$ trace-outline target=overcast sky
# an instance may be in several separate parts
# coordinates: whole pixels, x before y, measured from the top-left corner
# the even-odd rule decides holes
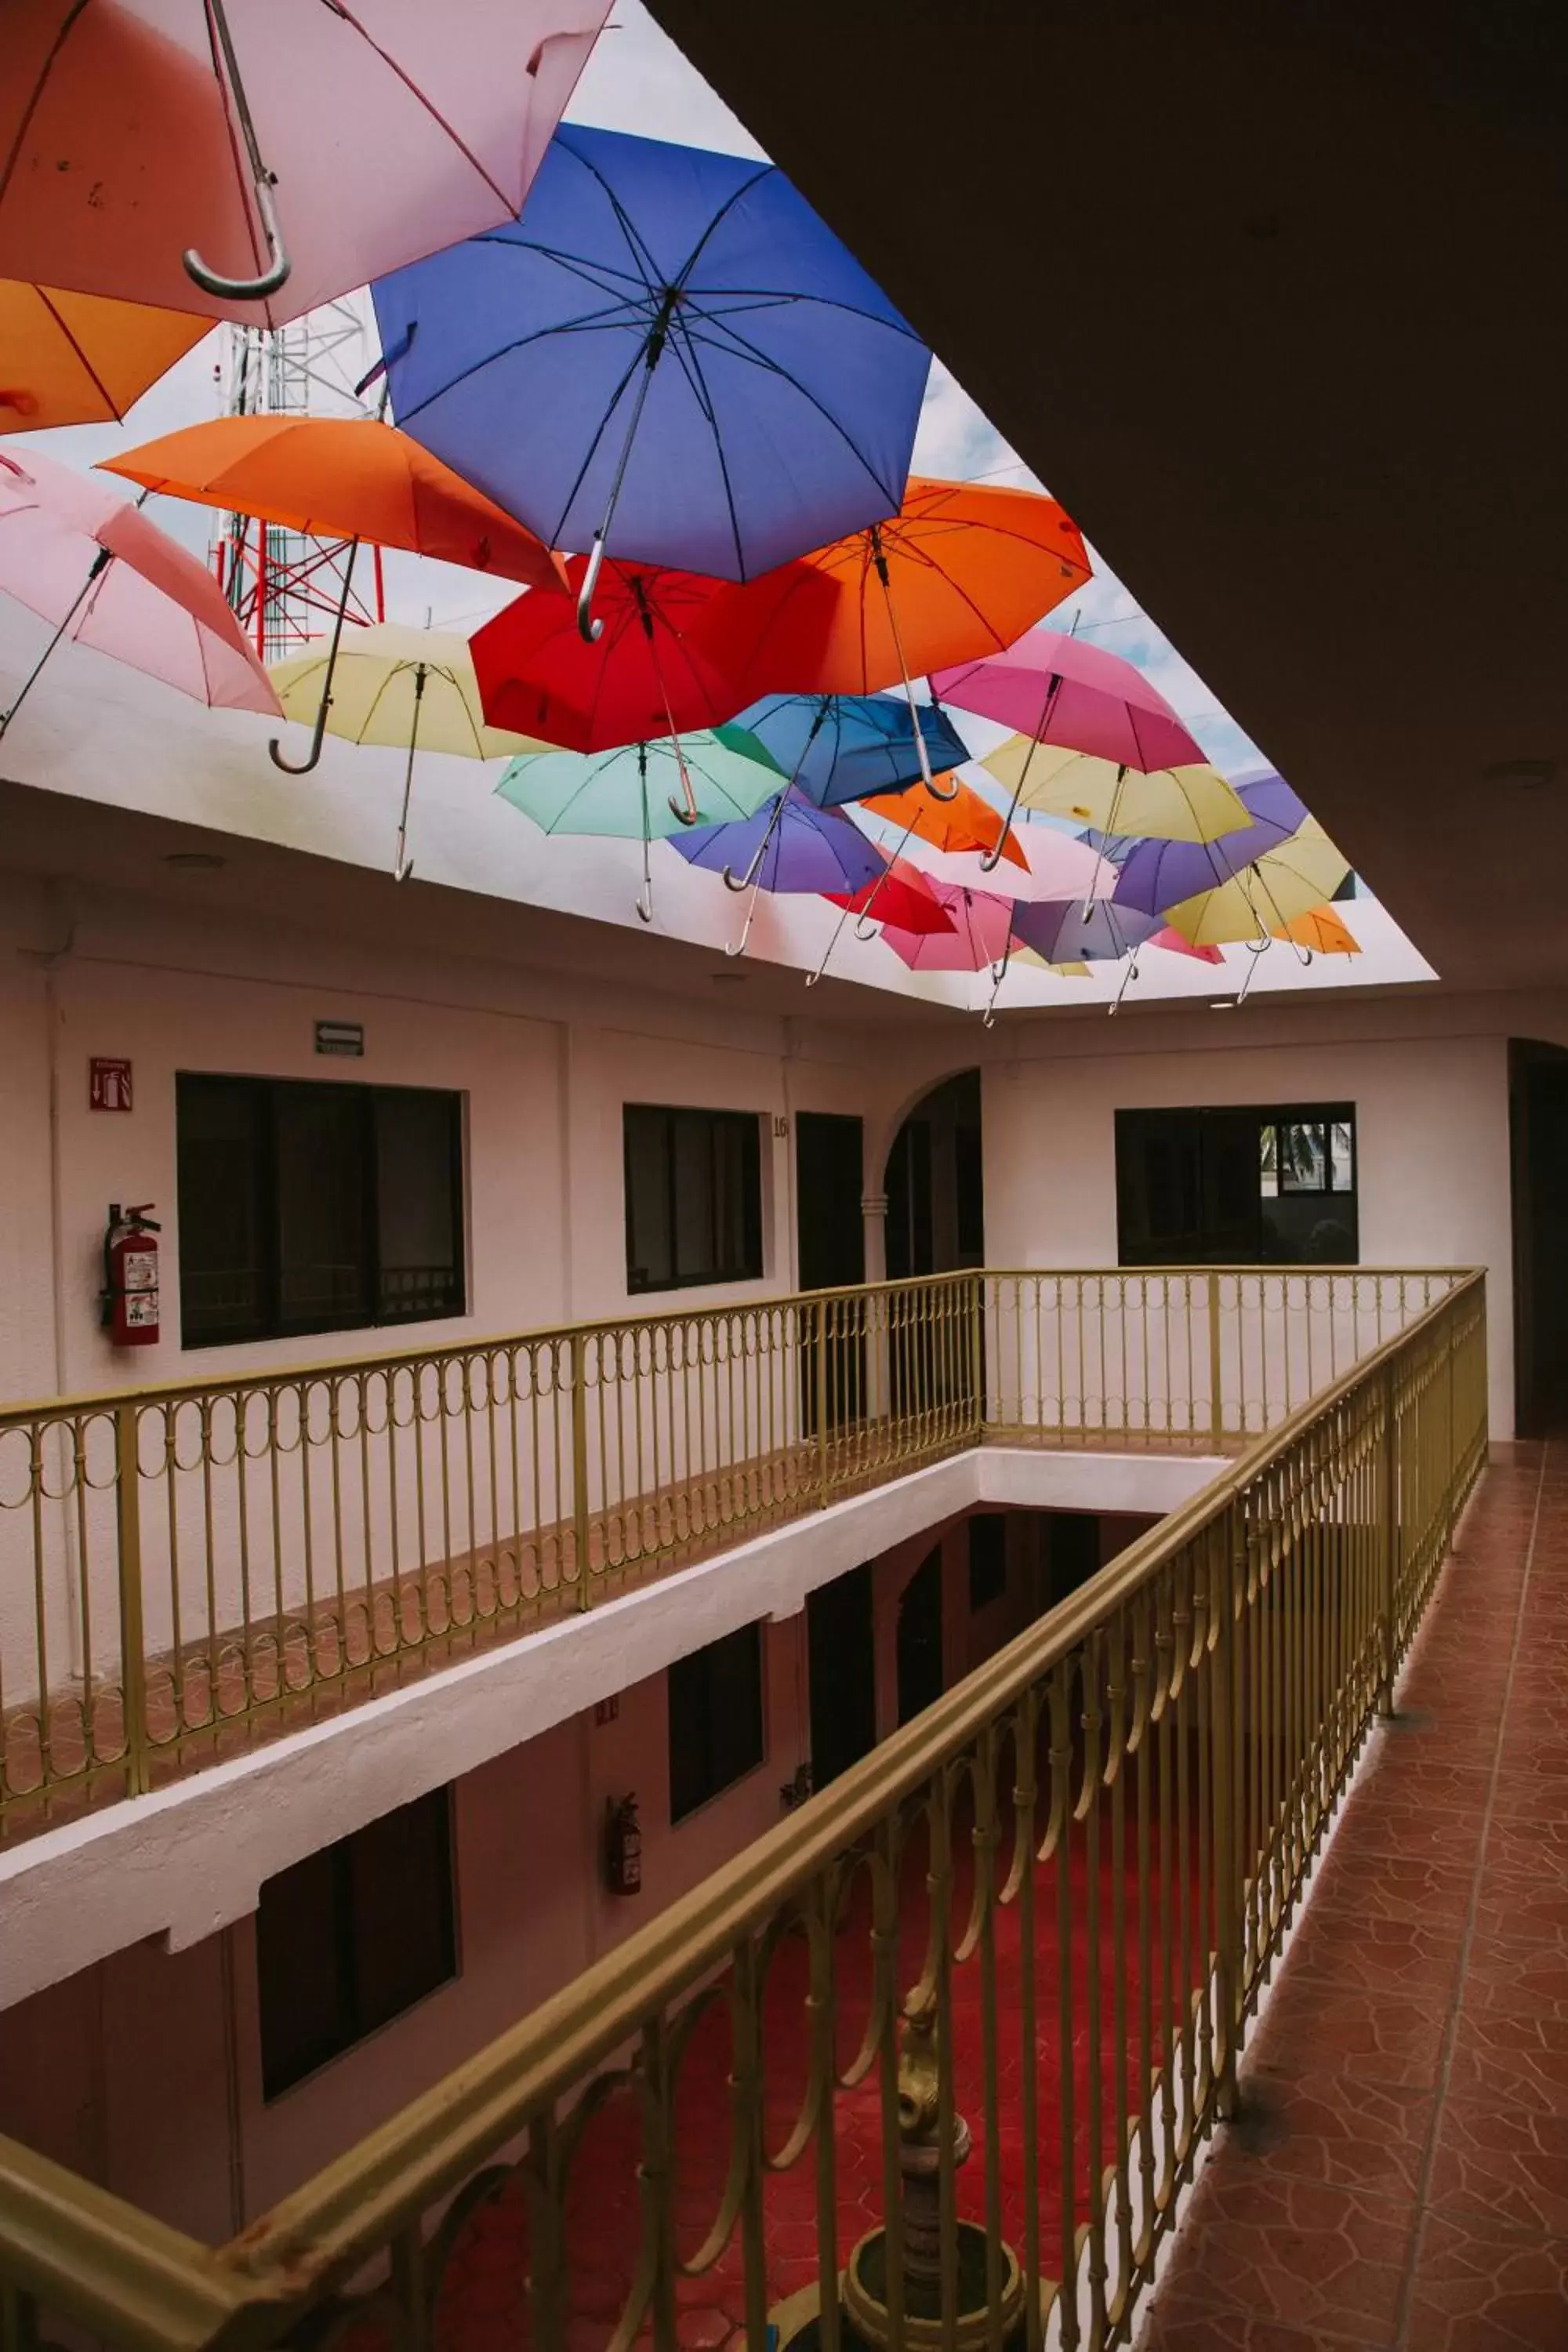
[[[618,0],[567,111],[570,120],[728,152],[761,154],[757,142],[649,16],[639,0]],[[1206,688],[1097,557],[1097,578],[1051,616],[1053,625],[1078,625],[1095,643],[1135,661],[1168,696],[1216,763],[1233,776],[1266,763]],[[219,329],[194,350],[139,403],[124,426],[83,426],[15,439],[36,442],[66,462],[84,467],[156,436],[223,413],[225,330]],[[1040,487],[938,360],[934,363],[915,452],[917,472]],[[510,586],[444,565],[391,554],[386,561],[388,617],[470,629],[510,597]],[[156,520],[199,553],[205,553],[212,520],[205,509],[159,499],[149,509]],[[342,378],[350,384],[374,359],[374,341],[342,353]]]

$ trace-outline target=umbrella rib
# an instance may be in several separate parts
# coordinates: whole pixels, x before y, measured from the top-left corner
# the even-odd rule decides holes
[[[583,170],[597,182],[626,241],[630,253],[641,272],[646,290],[654,291],[667,282],[658,268],[657,257],[641,235],[615,189],[594,161],[566,142],[563,149]]]
[[[841,421],[826,407],[823,401],[790,371],[731,330],[741,349],[726,355],[749,360],[763,371],[785,382],[836,433],[864,472],[880,492],[896,501],[899,490],[882,480]]]
[[[683,333],[670,336],[669,342],[697,399],[711,433],[723,491],[735,561],[743,578],[747,564],[731,475],[715,405],[694,346],[694,339],[683,323]]]
[[[782,289],[721,287],[703,290],[700,300],[706,312],[713,303],[734,300],[749,309],[787,306],[806,301],[825,310],[833,310],[886,329],[925,349],[923,341],[912,327],[895,313],[893,317],[837,296],[815,292],[805,293]]]
[[[496,198],[510,212],[514,208],[508,192],[500,188],[461,135],[405,70],[370,34],[344,0],[321,0],[321,5],[349,25],[446,135]]]
[[[6,195],[35,115],[53,69],[77,24],[89,4],[89,0],[74,0],[59,26],[19,120],[16,137],[0,173],[0,200]]]
[[[593,331],[605,331],[624,324],[609,310],[602,314],[589,313],[577,320],[536,330],[485,354],[436,385],[423,398],[405,406],[401,413],[405,420],[420,414],[459,385],[504,357],[508,357],[553,335]]]
[[[48,289],[39,285],[37,289],[38,297],[90,381],[116,419],[122,422],[124,414],[58,307],[53,301]]]

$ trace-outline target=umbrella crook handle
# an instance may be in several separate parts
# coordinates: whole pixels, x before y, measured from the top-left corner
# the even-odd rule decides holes
[[[652,924],[653,898],[650,857],[650,832],[647,792],[646,743],[638,741],[637,750],[642,824],[643,880],[642,887],[634,903],[637,916],[645,925]]]
[[[940,802],[952,802],[959,796],[960,783],[956,779],[951,791],[939,791],[932,773],[929,751],[920,722],[920,712],[914,698],[913,687],[902,645],[886,558],[883,552],[879,527],[871,526],[871,545],[874,563],[881,588],[911,721],[921,781],[928,793]]]
[[[725,953],[728,958],[736,958],[745,953],[761,892],[761,874],[753,886],[744,921],[738,940],[725,944]],[[727,871],[724,878],[729,881]]]
[[[726,887],[736,894],[742,894],[758,885],[763,860],[771,840],[781,821],[784,798],[782,792],[776,802],[766,830],[743,875],[737,880],[728,864],[722,870],[722,879]]]
[[[915,820],[911,818],[891,856],[878,876],[866,902],[856,917],[855,936],[862,941],[868,941],[876,933],[876,921],[869,912],[895,864],[905,853],[915,828]]]
[[[1048,681],[1039,722],[1033,735],[996,842],[992,849],[983,853],[980,861],[981,871],[987,873],[994,871],[1003,857],[1036,751],[1040,748],[1053,712],[1054,702],[1062,682],[1060,673],[1052,673]]]
[[[394,879],[400,883],[406,880],[413,872],[413,860],[406,856],[406,839],[414,767],[421,703],[426,677],[426,667],[422,663],[416,666],[415,676],[415,707],[411,728],[402,806],[397,834],[393,871]]]
[[[226,16],[225,0],[205,0],[205,9],[221,58],[221,80],[226,80],[247,152],[256,206],[268,247],[268,268],[251,278],[235,278],[209,268],[192,247],[181,257],[186,274],[205,293],[226,300],[261,300],[279,291],[289,277],[292,264],[283,239],[273,194],[277,178],[263,161]]]
[[[332,698],[332,686],[359,541],[357,535],[350,541],[342,592],[332,628],[321,698],[314,724],[309,755],[300,763],[293,762],[282,754],[280,738],[269,739],[268,749],[270,759],[278,769],[296,776],[312,772],[321,760],[327,720]]]
[[[994,1027],[996,1015],[996,1007],[1001,987],[1005,978],[1010,960],[1012,942],[1010,933],[1007,947],[1000,961],[992,963],[992,992],[983,1019],[983,1026],[987,1029]]]
[[[1110,1017],[1115,1017],[1120,1009],[1129,985],[1140,977],[1138,964],[1138,952],[1135,948],[1127,959],[1126,968],[1111,1004],[1108,1009]]]

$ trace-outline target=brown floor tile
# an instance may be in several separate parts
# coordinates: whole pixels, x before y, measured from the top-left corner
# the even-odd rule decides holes
[[[1556,1821],[1542,1822],[1510,1814],[1494,1817],[1488,1831],[1485,1849],[1486,1865],[1519,1876],[1531,1876],[1568,1884],[1568,1822]]]
[[[1419,1924],[1463,1923],[1473,1891],[1473,1870],[1466,1865],[1412,1857],[1376,1856],[1342,1848],[1337,1839],[1319,1869],[1312,1900],[1350,1909],[1369,1919],[1408,1920]]]
[[[1417,2253],[1405,2337],[1408,2352],[1562,2352],[1568,2340],[1568,2240],[1500,2233],[1491,2226],[1434,2214],[1426,2216]]]
[[[1524,2106],[1537,2112],[1568,2116],[1568,2021],[1505,2013],[1480,2013],[1461,2010],[1452,2057],[1448,2084],[1449,2096],[1459,2100],[1484,2099],[1497,2105]]]
[[[1387,2199],[1415,2199],[1434,2104],[1431,2092],[1345,2075],[1315,2075],[1299,2083],[1249,2065],[1243,2077],[1244,2121],[1220,2143],[1268,2173]]]
[[[1533,1939],[1477,1935],[1469,1949],[1462,1990],[1462,2006],[1477,2014],[1522,2014],[1568,2021],[1568,1955],[1552,1947],[1544,1951]]]
[[[1483,2215],[1492,2223],[1568,2238],[1568,2116],[1449,2097],[1439,2119],[1428,2200],[1432,2209],[1452,2215]],[[1568,2343],[1568,2312],[1564,2312],[1564,2341]]]
[[[1490,1781],[1490,1748],[1496,1741],[1489,1741],[1484,1761],[1479,1747],[1458,1759],[1438,1725],[1428,1727],[1398,1729],[1380,1735],[1365,1780],[1356,1791],[1356,1804],[1366,1795],[1372,1805],[1436,1807],[1476,1815],[1484,1808]]]
[[[1248,2312],[1218,2306],[1204,2290],[1194,2292],[1162,2284],[1151,2305],[1144,2333],[1138,2339],[1140,2352],[1325,2352],[1356,2339],[1329,2336],[1318,2329],[1305,2330]]]
[[[1445,2023],[1443,2004],[1429,1999],[1413,2000],[1339,1986],[1288,1967],[1248,2048],[1249,2063],[1275,2076],[1311,2084],[1331,2074],[1427,2090],[1436,2084]]]
[[[1458,1868],[1473,1863],[1480,1846],[1483,1816],[1478,1811],[1456,1814],[1450,1808],[1406,1802],[1398,1805],[1384,1803],[1370,1778],[1351,1801],[1336,1835],[1335,1847],[1349,1855],[1405,1857]]]
[[[1476,1924],[1485,1936],[1517,1940],[1528,1937],[1545,1952],[1554,1949],[1568,1958],[1568,1883],[1557,1876],[1488,1868],[1482,1874]]]
[[[1372,1917],[1321,1898],[1308,1904],[1292,1945],[1289,1963],[1291,1972],[1321,1978],[1341,1988],[1447,2002],[1456,1990],[1462,1927],[1458,1918],[1415,1922]]]
[[[1226,2149],[1215,2153],[1200,2181],[1168,2281],[1171,2295],[1189,2305],[1197,2295],[1210,2296],[1209,2316],[1227,2309],[1307,2333],[1309,2340],[1332,2338],[1380,2349],[1391,2341],[1414,2221],[1408,2206],[1262,2173]]]

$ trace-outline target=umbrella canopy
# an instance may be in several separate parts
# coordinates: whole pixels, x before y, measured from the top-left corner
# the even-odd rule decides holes
[[[1032,949],[1047,962],[1118,961],[1147,940],[1161,927],[1158,920],[1100,900],[1086,912],[1079,898],[1016,905],[1013,927],[1018,940]]]
[[[110,488],[28,448],[25,459],[0,453],[0,587],[54,626],[55,635],[0,723],[8,725],[58,639],[66,635],[211,705],[277,714],[277,696],[212,577],[195,559]]]
[[[1351,871],[1349,863],[1315,820],[1310,817],[1290,838],[1276,845],[1233,878],[1163,910],[1170,928],[1194,945],[1215,945],[1268,938],[1270,925],[1283,929],[1297,918],[1314,912],[1329,900]]]
[[[1005,879],[1005,891],[1022,902],[1048,901],[1077,897],[1079,902],[1113,896],[1116,878],[1115,868],[1089,843],[1044,826],[1031,827],[1022,840],[1022,857],[1018,867],[1010,866]],[[984,888],[984,864],[973,853],[938,852],[922,844],[910,844],[910,854],[924,871],[951,887]]]
[[[881,937],[906,965],[916,971],[974,972],[988,965],[997,969],[1005,965],[1011,944],[1014,909],[1012,898],[966,887],[936,886],[936,898],[948,914],[953,929],[948,933],[914,932],[889,925]]]
[[[853,892],[827,892],[823,895],[847,914],[869,915],[874,920],[912,934],[933,934],[953,930],[952,919],[927,877],[906,861],[895,858],[885,874]]]
[[[587,756],[563,751],[537,751],[512,759],[497,785],[497,793],[548,832],[634,839],[646,831],[653,838],[673,837],[680,828],[668,798],[679,782],[674,743],[665,739]],[[698,732],[684,738],[681,750],[696,792],[702,826],[712,827],[743,822],[778,793],[780,779],[768,766],[737,751],[714,733]]]
[[[391,624],[355,626],[346,633],[338,655],[327,731],[358,743],[404,748],[409,743],[418,687],[418,745],[422,750],[479,759],[496,759],[552,748],[536,738],[493,727],[486,722],[468,648],[459,636]],[[270,672],[285,717],[310,725],[315,719],[329,659],[325,647],[274,665]]]
[[[1144,772],[1107,758],[1088,755],[1020,733],[1011,737],[980,763],[1015,796],[1015,803],[1111,833],[1202,844],[1248,824],[1247,809],[1226,780],[1199,757],[1194,763]]]
[[[1061,632],[1036,627],[1005,651],[932,673],[930,687],[937,699],[997,721],[1039,745],[1056,745],[1141,772],[1202,763],[1204,753],[1170,703],[1132,663]]]
[[[866,694],[892,687],[921,675],[1002,650],[1091,575],[1081,534],[1053,499],[1026,491],[913,477],[896,517],[820,548],[806,559],[805,569],[826,577],[836,593],[826,615],[805,606],[805,583],[746,652],[750,694],[773,689]]]
[[[672,845],[691,865],[730,874],[761,857],[753,881],[762,888],[775,892],[826,895],[835,892],[856,892],[883,873],[887,861],[853,824],[836,810],[821,808],[792,786],[775,800],[769,798],[746,822],[697,828],[673,837]]]
[[[5,69],[0,100],[0,271],[30,280],[269,326],[516,214],[608,10],[608,0],[447,0],[437,9],[395,0],[23,0],[7,10]]]
[[[209,321],[193,315],[0,278],[0,434],[121,418],[142,393],[209,331]]]
[[[1121,863],[1117,895],[1119,902],[1156,913],[1233,878],[1262,854],[1297,834],[1310,814],[1294,791],[1277,775],[1269,774],[1238,783],[1235,788],[1247,822],[1204,843],[1150,840],[1138,843]]]
[[[1326,905],[1293,918],[1278,929],[1269,924],[1271,934],[1316,954],[1358,954],[1361,949],[1352,933],[1332,907]]]
[[[396,427],[374,419],[253,415],[228,416],[184,428],[103,462],[103,468],[162,495],[257,517],[318,538],[363,541],[415,552],[535,586],[563,587],[563,567],[532,534]]]
[[[374,295],[398,421],[552,545],[609,551],[734,580],[750,578],[851,529],[896,511],[904,489],[929,365],[927,348],[782,173],[765,163],[569,124],[558,131],[518,220],[375,283]]]
[[[894,697],[793,694],[765,697],[739,712],[733,727],[764,750],[775,767],[820,806],[838,806],[886,793],[899,794],[921,779],[921,762],[916,737],[916,719],[928,759],[942,769],[968,759],[967,749],[944,714],[931,705],[914,707]]]
[[[1157,930],[1151,935],[1148,943],[1152,947],[1211,965],[1222,965],[1225,960],[1222,949],[1216,946],[1195,946],[1167,927]]]
[[[1000,845],[1001,856],[1016,866],[1027,869],[1027,859],[1015,835],[1004,831],[1001,816],[978,791],[960,782],[951,798],[928,792],[922,784],[902,793],[866,799],[861,804],[866,811],[890,823],[901,824],[939,852],[993,852]]]

